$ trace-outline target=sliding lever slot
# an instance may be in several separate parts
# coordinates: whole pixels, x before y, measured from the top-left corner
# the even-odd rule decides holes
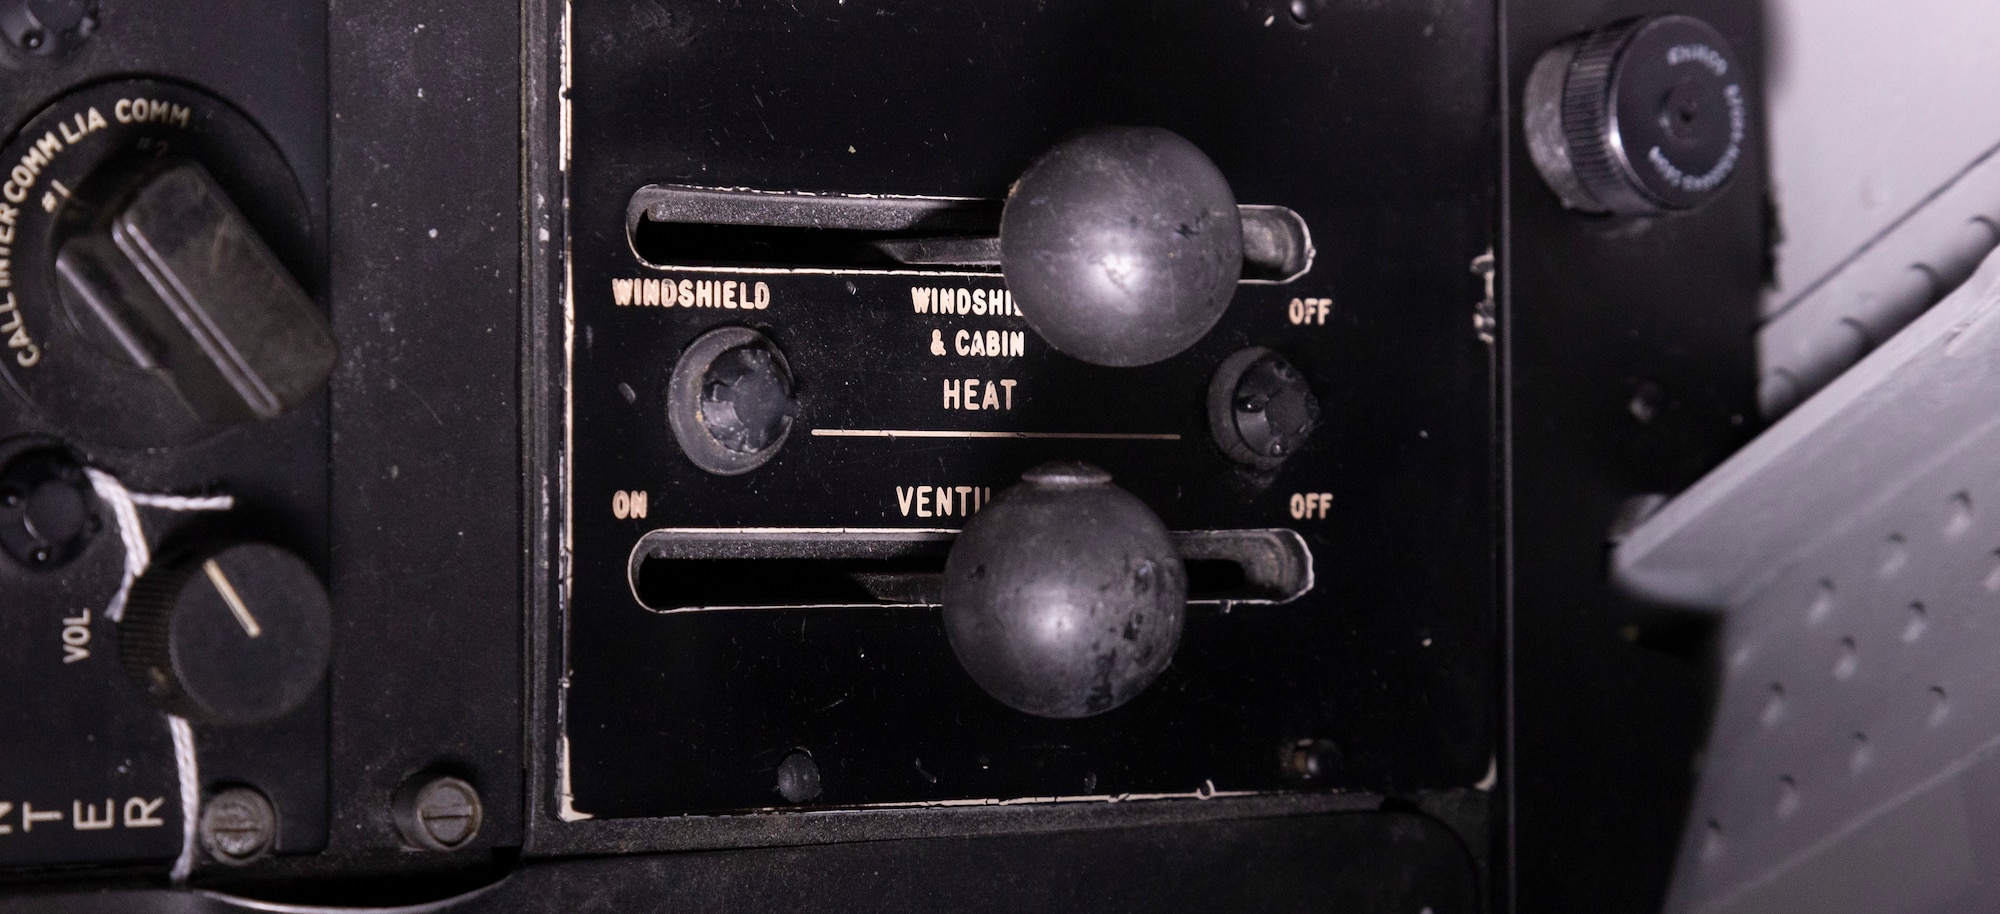
[[[743,271],[942,272],[978,274],[1002,272],[998,236],[1004,200],[949,197],[819,194],[649,184],[635,193],[628,206],[626,228],[634,255],[650,266],[674,269],[724,268]],[[1239,205],[1244,241],[1243,283],[1286,284],[1310,269],[1314,253],[1307,224],[1296,212],[1282,206]]]
[[[943,530],[868,529],[660,529],[645,534],[633,549],[627,567],[634,598],[647,609],[661,613],[811,607],[933,607],[941,602],[944,562],[958,532]],[[1313,560],[1308,546],[1296,532],[1284,529],[1175,532],[1172,536],[1188,571],[1190,604],[1272,604],[1290,602],[1313,588]]]

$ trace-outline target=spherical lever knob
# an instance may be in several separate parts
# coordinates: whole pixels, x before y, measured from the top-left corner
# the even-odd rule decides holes
[[[1164,670],[1176,649],[1183,626],[1187,593],[1187,575],[1166,527],[1139,499],[1113,484],[1105,471],[1083,463],[1050,463],[1032,470],[968,521],[947,559],[943,595],[944,623],[955,654],[969,675],[994,698],[1025,713],[1051,718],[1079,718],[1112,710],[1138,695]]]
[[[133,683],[167,711],[203,723],[239,725],[275,720],[303,704],[322,680],[330,657],[331,623],[327,593],[311,568],[295,555],[267,544],[240,544],[188,552],[155,564],[135,583],[119,631],[121,659]]]
[[[1032,165],[1011,190],[1003,210],[1000,237],[1002,271],[1017,305],[1032,328],[1055,349],[1094,364],[1119,367],[1152,364],[1184,351],[1212,328],[1229,304],[1243,269],[1243,229],[1233,192],[1219,169],[1193,143],[1163,128],[1114,127],[1089,130],[1059,143]]]

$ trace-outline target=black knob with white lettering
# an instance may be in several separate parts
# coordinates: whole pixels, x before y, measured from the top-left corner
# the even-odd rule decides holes
[[[1685,15],[1657,15],[1628,20],[1561,44],[1545,53],[1530,73],[1523,104],[1525,140],[1538,170],[1565,205],[1584,212],[1647,215],[1692,209],[1721,193],[1742,164],[1749,129],[1744,67],[1720,32],[1702,21]]]
[[[321,683],[330,657],[331,621],[327,592],[312,568],[294,554],[267,544],[242,543],[189,550],[158,560],[134,585],[118,629],[120,657],[133,684],[168,712],[207,724],[242,725],[272,721],[301,706]]]
[[[230,426],[272,420],[315,401],[338,358],[324,309],[312,296],[324,263],[323,234],[285,157],[245,115],[215,97],[178,83],[136,79],[96,83],[65,94],[33,118],[0,151],[0,161],[31,163],[0,175],[11,209],[0,209],[0,246],[11,250],[13,283],[0,303],[0,376],[38,410],[42,423],[68,440],[129,449],[174,447],[210,438]]]
[[[1030,167],[1012,187],[1003,210],[1000,237],[1002,270],[1023,317],[1052,347],[1089,363],[1119,367],[1152,364],[1184,351],[1214,327],[1229,304],[1243,269],[1244,231],[1234,196],[1220,169],[1190,141],[1163,128],[1109,127],[1086,131],[1057,144]]]
[[[964,669],[989,695],[1018,710],[1047,718],[1078,718],[1109,711],[1136,697],[1165,669],[1177,647],[1184,624],[1187,574],[1166,526],[1141,500],[1113,484],[1109,474],[1089,464],[1066,462],[1038,466],[968,520],[947,558],[942,602],[945,627],[952,648]]]

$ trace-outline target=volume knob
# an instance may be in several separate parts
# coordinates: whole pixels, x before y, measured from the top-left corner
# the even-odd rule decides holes
[[[121,659],[133,684],[166,711],[206,724],[245,725],[278,719],[303,704],[323,679],[330,658],[331,624],[328,596],[314,571],[293,553],[265,544],[239,544],[187,552],[156,564],[135,583],[119,631]]]

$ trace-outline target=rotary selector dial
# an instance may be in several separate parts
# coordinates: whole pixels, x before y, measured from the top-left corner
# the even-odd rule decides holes
[[[99,84],[67,95],[33,118],[0,153],[0,257],[11,261],[10,285],[0,286],[0,371],[54,429],[93,443],[125,447],[171,446],[199,440],[231,425],[276,417],[316,395],[337,358],[324,313],[298,279],[315,275],[318,244],[307,205],[279,151],[241,113],[209,95],[175,84],[145,79]]]
[[[250,543],[192,550],[160,560],[135,583],[119,631],[121,659],[132,682],[165,710],[206,724],[243,725],[275,720],[302,705],[321,682],[331,654],[331,619],[327,592],[312,568],[294,554],[270,545]]]
[[[1531,156],[1547,184],[1569,208],[1592,213],[1651,215],[1692,209],[1720,194],[1743,164],[1750,122],[1743,65],[1723,36],[1703,21],[1683,15],[1659,15],[1625,21],[1561,44],[1544,54],[1530,73],[1524,99],[1524,131]]]

